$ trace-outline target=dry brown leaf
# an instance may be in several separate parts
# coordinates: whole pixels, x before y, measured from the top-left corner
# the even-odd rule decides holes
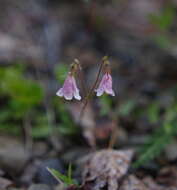
[[[144,184],[151,190],[163,190],[161,186],[158,185],[160,184],[156,184],[156,182],[150,177],[145,177],[143,180]]]
[[[132,175],[129,176],[124,180],[122,185],[121,186],[120,190],[150,190],[150,189],[146,187],[144,183],[136,177]]]
[[[4,190],[13,185],[12,181],[9,180],[4,178],[0,177],[0,189],[3,190]]]
[[[157,182],[161,184],[163,184],[167,186],[169,186],[176,187],[177,189],[177,167],[172,166],[170,167],[166,167],[161,170],[157,178]]]
[[[98,190],[106,186],[108,187],[108,190],[117,190],[119,186],[119,182],[122,177],[126,174],[131,160],[133,155],[133,151],[131,150],[115,151],[117,150],[101,150],[91,155],[85,165],[84,171],[83,172],[83,176],[84,184],[88,184],[88,183],[92,184],[92,189],[94,190]]]
[[[145,177],[143,180],[144,184],[151,190],[177,190],[177,188],[175,187],[171,187],[168,185],[161,185],[155,182],[153,178],[149,177]]]

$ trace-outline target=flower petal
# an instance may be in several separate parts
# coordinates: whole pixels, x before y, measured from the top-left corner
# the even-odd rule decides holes
[[[63,87],[57,91],[57,93],[56,94],[61,97],[64,96],[65,99],[67,100],[71,100],[73,99],[73,95],[75,99],[80,100],[81,98],[80,94],[79,96],[79,91],[77,87],[75,79],[71,74],[70,72],[64,82]]]
[[[109,73],[105,73],[107,74],[104,74],[97,90],[96,89],[97,94],[95,95],[100,96],[105,92],[110,95],[115,96],[115,94],[112,88],[112,78],[110,74]]]
[[[105,89],[105,92],[110,95],[115,96],[115,94],[113,90],[114,89]]]
[[[104,89],[103,88],[99,88],[95,90],[96,92],[96,96],[100,96],[104,93]]]
[[[66,94],[65,92],[64,97],[66,100],[72,100],[73,96],[73,94],[72,93],[68,93]]]
[[[61,88],[57,91],[56,95],[60,97],[64,96],[63,95],[63,88]]]
[[[74,92],[74,95],[75,99],[80,100],[81,100],[81,96],[79,94],[79,90],[78,90]]]
[[[69,75],[68,75],[64,83],[63,88],[63,95],[66,100],[71,100],[73,97],[74,92],[73,91],[73,77]]]
[[[80,100],[81,100],[81,96],[79,95],[79,91],[76,84],[75,78],[73,76],[73,87],[74,95],[75,99]]]

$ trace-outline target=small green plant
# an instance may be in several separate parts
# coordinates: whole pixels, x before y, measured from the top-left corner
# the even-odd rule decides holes
[[[72,167],[70,163],[69,165],[67,175],[65,175],[56,170],[51,168],[47,168],[47,169],[54,178],[60,183],[64,184],[65,187],[67,187],[71,185],[78,185],[74,179],[72,179]]]
[[[135,162],[133,166],[136,168],[141,166],[148,162],[149,161],[155,158],[164,150],[165,146],[171,142],[177,134],[177,114],[176,116],[177,110],[177,103],[176,103],[173,101],[169,107],[167,109],[164,115],[163,121],[158,123],[162,124],[161,125],[161,127],[155,130],[155,131],[147,140],[144,145],[140,148],[139,153],[139,157],[137,161]],[[157,105],[159,104],[155,103],[155,104],[149,107],[151,108],[147,111],[151,113],[149,116],[151,122],[154,123],[160,120],[160,118],[158,118],[158,112],[160,109]]]

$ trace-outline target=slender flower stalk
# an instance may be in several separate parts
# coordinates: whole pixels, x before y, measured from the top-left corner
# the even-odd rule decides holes
[[[82,68],[78,59],[74,59],[74,63],[78,66],[78,70],[77,68],[78,73],[77,73],[81,87],[81,88],[83,92],[83,94],[84,98],[87,94],[87,87],[86,83],[84,79],[84,76]]]
[[[93,93],[95,88],[97,84],[102,70],[103,66],[103,61],[100,66],[96,80],[92,87],[89,91],[88,94],[85,99],[85,102],[82,108],[80,113],[79,120],[81,120],[81,118],[82,118],[86,107],[88,103],[89,99]]]
[[[99,80],[101,73],[105,65],[106,67],[106,69],[109,74],[110,72],[110,68],[108,67],[110,64],[108,60],[108,58],[106,55],[104,58],[103,56],[102,62],[99,69],[96,79],[92,87],[89,91],[87,96],[86,96],[84,104],[80,113],[80,114],[79,118],[81,119],[83,117],[84,111],[87,105],[89,100],[94,92],[95,89]],[[110,78],[109,81],[109,88],[110,86],[112,90],[112,82],[111,83],[111,87],[110,84]],[[111,92],[111,95],[114,95],[114,93],[115,92],[111,91],[108,92]],[[112,77],[111,80],[112,81]],[[108,88],[107,90],[108,91]]]

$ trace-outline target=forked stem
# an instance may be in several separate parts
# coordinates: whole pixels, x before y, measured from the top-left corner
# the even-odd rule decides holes
[[[98,73],[95,81],[92,87],[89,91],[87,96],[86,97],[84,101],[85,101],[85,102],[81,110],[79,117],[79,121],[81,120],[84,114],[84,112],[89,100],[91,97],[95,88],[96,88],[100,75],[104,65],[107,65],[109,63],[107,59],[109,58],[106,56],[104,57],[103,58],[101,65],[100,65]]]

